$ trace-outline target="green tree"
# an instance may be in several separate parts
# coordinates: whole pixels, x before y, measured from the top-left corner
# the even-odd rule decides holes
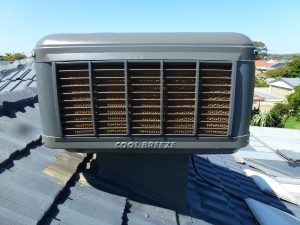
[[[255,87],[269,87],[269,85],[266,81],[262,79],[257,79],[259,78],[255,77]]]
[[[290,70],[288,66],[282,66],[280,67],[279,67],[273,70],[270,70],[266,72],[266,76],[270,78],[276,78],[287,77],[291,77],[290,74]]]
[[[257,60],[262,59],[268,55],[267,52],[268,54],[268,50],[265,44],[266,43],[264,43],[260,41],[254,41],[254,47],[256,48],[257,54],[255,58]]]
[[[254,126],[270,127],[274,127],[275,123],[275,121],[270,112],[261,112],[259,113],[254,115],[252,119],[250,124]]]
[[[300,86],[296,86],[294,89],[295,92],[287,96],[288,105],[291,111],[291,115],[296,116],[298,121],[299,119],[300,121]]]
[[[286,103],[278,103],[273,106],[273,107],[270,111],[270,113],[272,117],[274,120],[274,126],[277,127],[284,127],[284,125],[285,121],[289,118],[290,114],[290,108],[288,104]]]
[[[3,59],[7,61],[11,61],[20,60],[26,58],[26,55],[25,55],[21,53],[17,53],[13,54],[9,53],[6,53],[4,57],[3,55]]]
[[[259,112],[252,115],[251,125],[255,126],[272,127],[277,127],[281,128],[284,127],[284,124],[291,114],[291,112],[290,107],[288,103],[278,103],[273,106],[273,108],[269,111],[271,112]]]
[[[282,117],[289,116],[290,112],[290,108],[288,104],[286,103],[276,103],[270,111],[273,115],[275,115],[279,117]]]
[[[300,77],[300,56],[293,56],[291,60],[292,61],[287,62],[287,67],[288,65],[290,77]]]

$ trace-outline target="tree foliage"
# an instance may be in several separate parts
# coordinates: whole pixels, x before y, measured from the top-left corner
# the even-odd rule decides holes
[[[254,41],[254,47],[256,48],[257,54],[255,58],[257,60],[262,59],[267,56],[268,49],[267,48],[265,44],[266,43],[264,43],[261,41]]]
[[[251,125],[255,126],[272,127],[284,127],[284,124],[286,121],[290,116],[295,116],[299,121],[300,119],[300,86],[295,87],[295,92],[287,96],[287,103],[278,103],[274,105],[270,112],[261,112],[260,113],[258,109],[252,110],[252,116]]]
[[[21,53],[13,53],[15,54],[10,53],[6,53],[3,57],[2,55],[3,60],[8,61],[12,61],[24,59],[26,58],[26,55]]]
[[[290,70],[288,66],[283,66],[279,67],[273,70],[270,70],[266,72],[266,76],[270,78],[277,78],[286,77],[290,77]]]
[[[271,127],[282,127],[284,126],[282,122],[282,118],[281,117],[277,115],[272,113],[273,112],[260,112],[256,114],[255,114],[252,119],[250,124],[254,126]]]
[[[287,67],[288,65],[290,77],[300,77],[300,56],[293,56],[291,60],[292,61],[287,62]]]
[[[292,61],[287,62],[286,65],[287,66],[282,66],[272,70],[266,72],[266,76],[270,78],[282,78],[280,77],[293,78],[300,77],[300,56],[293,56],[291,60]]]
[[[290,112],[290,108],[288,104],[286,103],[276,103],[271,110],[270,109],[271,114],[275,115],[279,117],[282,117],[289,116]]]
[[[266,81],[262,79],[257,79],[259,78],[255,77],[255,87],[269,87],[269,85]]]
[[[270,112],[261,112],[259,113],[254,115],[252,120],[251,121],[251,125],[255,126],[270,127],[274,127],[275,121],[272,116]]]
[[[284,122],[289,118],[290,114],[290,108],[288,104],[286,103],[278,103],[273,106],[273,107],[270,111],[270,113],[274,121],[274,126],[277,127],[284,127]]]
[[[292,115],[297,117],[297,120],[300,120],[300,86],[298,86],[294,88],[294,90],[295,92],[287,96],[288,105]]]

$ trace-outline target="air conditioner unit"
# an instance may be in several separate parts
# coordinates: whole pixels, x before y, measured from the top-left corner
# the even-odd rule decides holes
[[[101,152],[200,153],[231,153],[248,144],[250,114],[253,94],[254,72],[254,49],[252,41],[244,35],[235,33],[118,33],[101,33],[97,34],[57,34],[46,36],[37,43],[35,51],[39,104],[41,115],[44,145],[51,148],[61,148],[83,152]]]

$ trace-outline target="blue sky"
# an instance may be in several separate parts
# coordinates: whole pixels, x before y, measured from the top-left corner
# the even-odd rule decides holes
[[[0,54],[7,52],[21,52],[30,53],[37,41],[42,37],[48,34],[55,33],[118,32],[234,32],[244,33],[254,40],[260,40],[265,42],[271,53],[300,53],[300,0],[279,1],[275,0],[254,0],[250,1],[236,0],[184,0],[180,1],[174,0],[127,0],[121,1],[109,0],[105,1],[97,0],[53,0],[49,1],[27,0],[0,0]]]

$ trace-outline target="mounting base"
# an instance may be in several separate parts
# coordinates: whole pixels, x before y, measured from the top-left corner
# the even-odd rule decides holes
[[[141,196],[145,199],[150,201],[163,207],[169,208],[183,213],[187,212],[187,194],[188,172],[189,154],[138,154],[102,153],[97,155],[97,175],[123,187],[124,187],[130,191],[132,196],[136,195]]]

